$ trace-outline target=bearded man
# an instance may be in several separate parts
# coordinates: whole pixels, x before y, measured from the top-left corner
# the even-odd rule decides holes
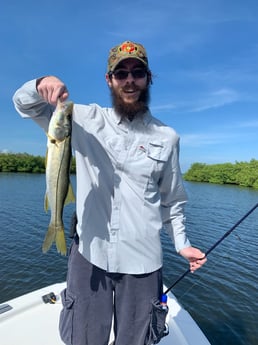
[[[140,44],[127,41],[111,49],[109,54],[106,81],[111,91],[113,108],[103,108],[96,104],[86,105],[74,104],[72,126],[72,144],[76,159],[76,210],[78,222],[74,239],[70,250],[68,266],[67,287],[62,293],[63,308],[60,318],[60,335],[65,344],[80,345],[108,345],[113,318],[115,345],[145,345],[150,320],[151,302],[153,298],[160,298],[162,291],[162,251],[160,239],[160,231],[165,228],[173,241],[177,252],[189,261],[191,271],[198,269],[206,260],[203,253],[199,249],[192,247],[186,235],[185,228],[184,206],[187,200],[182,181],[179,163],[179,138],[175,131],[152,116],[149,109],[149,89],[152,82],[152,77],[145,48]],[[46,132],[53,109],[59,98],[62,102],[70,96],[66,85],[54,75],[26,82],[14,95],[15,107],[22,117],[32,117]]]

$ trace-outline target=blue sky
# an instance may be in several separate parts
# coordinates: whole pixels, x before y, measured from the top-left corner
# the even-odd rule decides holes
[[[151,109],[154,116],[176,129],[181,138],[180,162],[183,171],[187,170],[193,162],[214,163],[248,161],[253,158],[258,159],[258,2],[254,0],[141,0],[124,1],[46,0],[39,2],[28,0],[18,1],[10,0],[1,8],[0,17],[1,51],[0,76],[0,109],[1,113],[0,136],[0,151],[27,152],[31,154],[44,155],[46,148],[46,136],[33,121],[21,119],[13,107],[12,96],[16,89],[26,81],[45,75],[56,75],[65,82],[70,92],[70,99],[77,103],[97,103],[104,106],[110,106],[109,92],[104,79],[108,52],[111,47],[126,40],[131,40],[142,43],[147,50],[151,69],[155,76],[151,94]]]

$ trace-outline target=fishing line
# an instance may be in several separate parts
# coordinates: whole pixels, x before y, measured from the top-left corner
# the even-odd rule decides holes
[[[222,255],[219,255],[219,257],[216,257],[216,255],[213,261],[211,258],[211,262],[209,259],[209,266],[207,266],[205,265],[202,269],[202,275],[194,278],[196,278],[190,287],[189,287],[182,293],[178,296],[176,297],[180,300],[190,292],[196,285],[200,286],[200,283],[206,279],[208,277],[205,277],[205,273],[208,274],[208,270],[209,271],[213,269],[213,267],[217,266],[217,262],[221,260],[226,260],[224,259],[230,260],[231,258],[230,256],[226,256],[226,254]],[[232,252],[230,251],[234,248],[235,244],[233,241],[229,246],[228,248],[228,252]],[[234,233],[236,241],[237,240],[242,241],[240,237],[237,233]],[[200,272],[196,272],[197,274]]]
[[[204,258],[208,256],[223,240],[231,234],[233,230],[237,227],[258,207],[258,203],[257,203],[237,222],[213,245],[209,248],[205,254]],[[178,283],[189,273],[191,272],[190,269],[188,269],[163,293],[166,294]],[[202,259],[197,259],[200,260]]]
[[[190,292],[196,285],[200,286],[200,282],[204,281],[206,277],[205,276],[204,274],[201,275],[197,277],[199,278],[195,277],[196,278],[190,287],[187,288],[184,292],[180,294],[181,295],[176,297],[180,300]],[[205,266],[202,269],[202,273],[206,273],[211,270],[217,265],[217,260],[214,260],[210,266],[210,260],[209,263],[209,267]],[[224,258],[222,255],[222,259]],[[198,275],[198,272],[197,273]]]
[[[225,260],[230,260],[230,257],[225,254],[218,254],[218,253],[209,260],[209,265],[205,265],[204,268],[203,266],[201,272],[194,272],[191,274],[195,273],[195,278],[191,285],[182,293],[180,295],[178,298],[181,299],[191,291],[196,285],[200,286],[200,283],[206,279],[208,278],[205,275],[206,273],[207,275],[210,270],[211,272],[216,265],[217,267],[218,261]],[[227,252],[231,252],[231,251],[235,245],[234,240],[228,247]],[[200,275],[198,275],[198,273],[203,273]],[[238,237],[235,238],[238,240]]]

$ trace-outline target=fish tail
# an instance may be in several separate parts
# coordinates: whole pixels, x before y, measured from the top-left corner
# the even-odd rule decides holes
[[[50,224],[43,243],[42,248],[43,253],[46,253],[50,248],[53,242],[55,241],[56,237],[56,227]]]
[[[58,253],[62,254],[60,255],[65,255],[67,254],[67,250],[65,236],[64,230],[63,228],[59,230],[58,230],[56,234],[56,246]]]

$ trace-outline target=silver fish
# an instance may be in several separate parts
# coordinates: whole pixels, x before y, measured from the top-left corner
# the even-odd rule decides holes
[[[57,251],[63,255],[66,255],[67,251],[64,229],[63,218],[63,211],[64,205],[75,201],[75,198],[70,180],[70,167],[72,155],[71,144],[71,118],[73,106],[73,103],[69,101],[64,102],[58,101],[57,106],[52,116],[50,121],[47,135],[48,137],[46,163],[46,183],[45,206],[46,212],[50,207],[51,213],[51,217],[48,229],[42,247],[44,253],[48,251],[54,241],[56,244]]]

